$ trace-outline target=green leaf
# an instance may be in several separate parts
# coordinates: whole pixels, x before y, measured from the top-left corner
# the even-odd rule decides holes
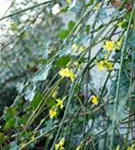
[[[5,138],[3,137],[5,137],[3,133],[0,132],[0,145],[4,143],[5,142]]]
[[[133,31],[129,33],[127,42],[127,46],[134,48],[135,48],[135,31]]]
[[[61,8],[60,12],[63,13],[67,12],[69,7],[68,5],[67,7],[65,7]]]
[[[5,108],[4,113],[4,119],[7,120],[8,120],[15,117],[17,115],[17,111],[15,107],[11,107],[9,108]]]
[[[46,102],[49,107],[52,107],[56,105],[55,99],[53,98],[49,98],[49,100],[48,98]]]
[[[31,108],[34,109],[35,109],[41,100],[42,98],[42,94],[38,92],[37,92],[32,102],[31,103]]]
[[[21,117],[19,121],[20,124],[25,125],[26,125],[26,121],[27,122],[30,115],[29,114],[25,114],[22,116]]]
[[[59,67],[63,67],[67,65],[70,60],[70,57],[68,56],[64,56],[60,58],[56,61],[56,66]]]
[[[32,80],[34,82],[40,81],[44,81],[47,77],[50,69],[51,69],[51,64],[48,64],[40,70],[34,77]]]
[[[14,118],[10,118],[5,124],[4,128],[2,129],[5,131],[9,130],[14,128],[15,124],[15,119]]]
[[[94,3],[94,0],[90,0],[89,3],[88,3],[84,6],[88,7]]]
[[[47,63],[47,59],[39,59],[41,60],[37,61],[38,64],[38,62],[42,64],[46,64]]]
[[[67,38],[69,34],[69,31],[65,29],[64,29],[60,31],[59,36],[60,39],[63,40]]]
[[[75,22],[74,21],[70,21],[68,24],[68,28],[70,32],[74,27],[75,25]]]
[[[133,100],[129,100],[131,101],[128,101],[130,109],[131,109],[131,111],[135,112],[135,101]]]
[[[89,34],[90,30],[90,25],[86,25],[86,29],[85,29],[87,34]]]

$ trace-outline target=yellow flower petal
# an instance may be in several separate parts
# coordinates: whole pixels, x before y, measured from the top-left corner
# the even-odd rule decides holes
[[[91,97],[91,101],[94,105],[98,105],[98,97],[94,96]]]
[[[114,66],[112,62],[107,60],[105,60],[97,62],[97,66],[99,70],[100,71],[104,71],[102,70],[107,69],[109,71],[113,70],[113,66]]]
[[[57,116],[57,114],[56,110],[50,109],[49,111],[50,119],[51,119]]]
[[[113,41],[106,41],[104,46],[103,47],[104,49],[110,52],[114,51],[116,49],[115,44],[115,42]]]
[[[97,61],[97,66],[99,70],[99,71],[103,71],[104,69],[104,62],[103,61],[99,61],[98,63]]]
[[[124,22],[122,21],[117,24],[118,27],[122,28],[122,26]]]
[[[113,63],[106,60],[104,62],[104,67],[109,71],[113,70]]]
[[[73,82],[75,78],[75,74],[70,70],[68,68],[64,68],[66,69],[61,69],[63,70],[59,71],[59,73],[61,77],[62,78],[66,77],[71,79],[72,83]]]
[[[65,138],[62,138],[59,143],[60,146],[64,146],[65,140]]]
[[[63,109],[64,105],[62,100],[58,99],[56,99],[57,103],[57,106],[61,108],[59,109]]]
[[[56,143],[55,146],[55,150],[64,150],[64,148],[65,138],[62,138],[57,145]]]

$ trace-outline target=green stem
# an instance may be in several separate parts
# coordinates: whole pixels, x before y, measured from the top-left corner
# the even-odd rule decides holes
[[[35,5],[22,10],[16,12],[8,15],[1,18],[0,19],[1,22],[3,20],[9,18],[22,13],[35,8],[49,3],[54,2],[52,0],[50,1],[46,1]]]
[[[116,91],[116,95],[114,101],[114,106],[113,115],[114,117],[112,123],[112,133],[110,146],[110,150],[113,150],[114,138],[115,128],[117,111],[119,98],[120,87],[121,79],[122,70],[123,66],[124,58],[126,50],[126,45],[128,37],[128,35],[130,27],[132,21],[133,15],[135,8],[135,7],[133,7],[132,12],[130,16],[130,19],[128,24],[127,31],[124,42],[122,49],[122,53],[120,63],[120,68],[118,76],[117,86]]]

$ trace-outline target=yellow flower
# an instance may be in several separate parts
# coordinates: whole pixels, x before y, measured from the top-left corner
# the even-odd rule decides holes
[[[118,27],[122,28],[122,26],[124,22],[122,21],[117,24]]]
[[[114,51],[116,49],[115,44],[115,42],[113,41],[106,41],[104,46],[103,47],[104,49],[109,51],[110,52]]]
[[[63,109],[64,105],[62,100],[58,99],[56,99],[57,103],[57,106],[61,108],[59,109]]]
[[[65,138],[62,138],[58,144],[55,144],[55,150],[64,150],[64,148]]]
[[[98,63],[97,61],[97,66],[99,70],[99,71],[103,71],[104,69],[104,61],[99,61]]]
[[[101,61],[97,62],[97,66],[99,70],[100,71],[104,71],[102,70],[107,69],[109,71],[113,70],[113,63],[107,60],[103,60],[105,61]]]
[[[94,96],[91,97],[91,101],[94,105],[98,105],[98,97]]]
[[[57,116],[57,114],[56,110],[50,109],[49,111],[50,119],[51,119]]]
[[[70,4],[72,3],[72,0],[66,0],[67,3]]]
[[[66,77],[71,79],[72,83],[73,82],[75,78],[75,74],[70,70],[68,68],[64,68],[66,69],[61,69],[63,70],[59,71],[59,73],[62,78]]]
[[[113,70],[113,63],[106,60],[104,62],[104,67],[109,71]]]

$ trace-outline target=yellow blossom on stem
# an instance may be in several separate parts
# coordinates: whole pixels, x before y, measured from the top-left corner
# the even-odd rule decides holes
[[[98,105],[98,97],[94,96],[91,97],[91,101],[94,105]]]
[[[63,101],[64,100],[56,99],[57,105],[59,107],[61,108],[59,109],[63,109],[64,106]]]
[[[125,21],[122,21],[118,23],[117,26],[121,28],[122,28],[122,26],[124,22]]]
[[[102,70],[107,69],[109,71],[113,70],[113,63],[110,61],[106,60],[102,60],[102,61],[97,62],[97,66],[99,70],[100,71],[104,71]]]
[[[98,63],[97,61],[97,66],[99,70],[99,71],[103,71],[104,69],[104,61],[99,61]]]
[[[103,47],[104,49],[110,52],[114,51],[116,49],[115,44],[115,42],[113,41],[106,41],[104,46]]]
[[[57,113],[55,109],[50,109],[49,111],[50,119],[51,119],[57,116]]]
[[[105,60],[104,63],[105,68],[109,71],[113,70],[113,63],[109,61]]]
[[[55,144],[55,150],[64,150],[64,148],[65,138],[62,138],[58,144]]]
[[[70,69],[66,68],[65,69],[61,69],[59,72],[59,73],[61,77],[62,78],[66,77],[71,79],[71,82],[74,82],[75,76],[75,75]]]

